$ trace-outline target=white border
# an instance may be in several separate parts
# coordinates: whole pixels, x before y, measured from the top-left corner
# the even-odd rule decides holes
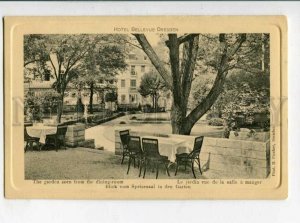
[[[61,15],[67,16],[100,15],[284,15],[288,16],[289,42],[288,46],[289,76],[289,130],[289,198],[283,201],[82,201],[44,200],[4,200],[3,188],[0,192],[0,222],[44,222],[81,222],[146,222],[208,222],[273,222],[287,222],[291,223],[299,221],[298,211],[300,206],[300,151],[298,147],[300,143],[299,130],[300,118],[297,108],[299,109],[300,81],[300,2],[112,2],[4,2],[0,2],[0,17],[7,16],[28,15],[32,16]],[[0,91],[3,91],[3,41],[0,45],[0,74]],[[3,153],[0,153],[0,172],[3,173]],[[0,130],[2,146],[3,144],[3,127]],[[0,35],[3,40],[3,24],[0,28]],[[3,124],[3,113],[0,113],[0,120]],[[3,177],[0,177],[0,185],[3,185]],[[3,97],[0,104],[3,110]]]

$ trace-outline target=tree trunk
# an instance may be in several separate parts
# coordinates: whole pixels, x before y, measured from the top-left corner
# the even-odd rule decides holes
[[[93,92],[94,88],[94,84],[92,82],[90,85],[90,93],[89,106],[90,114],[93,114],[93,98],[94,90]]]
[[[63,104],[64,96],[64,92],[61,92],[60,99],[58,103],[57,112],[57,123],[61,123],[61,118],[63,111]]]
[[[214,84],[206,98],[187,116],[187,102],[190,92],[195,65],[198,53],[198,48],[199,34],[189,34],[178,38],[176,34],[169,34],[169,40],[165,42],[169,49],[169,53],[171,66],[171,74],[167,71],[149,43],[143,34],[133,34],[137,39],[145,53],[146,53],[157,70],[165,81],[168,88],[171,89],[173,96],[173,102],[171,114],[172,134],[182,134],[189,135],[193,126],[208,110],[213,104],[218,97],[222,90],[223,85],[229,69],[228,60],[232,58],[239,49],[244,41],[246,40],[246,34],[240,34],[239,38],[233,45],[229,52],[225,34],[219,34],[219,40],[221,49],[220,62],[218,66],[218,72]],[[179,45],[184,43],[183,52],[183,57],[181,67],[181,71],[179,65],[180,61],[179,52]]]
[[[183,129],[185,116],[185,111],[183,111],[182,107],[173,103],[171,111],[171,120],[172,130],[172,134],[186,134]]]

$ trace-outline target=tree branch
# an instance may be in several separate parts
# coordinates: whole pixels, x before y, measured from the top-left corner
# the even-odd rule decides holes
[[[173,99],[175,104],[182,104],[183,98],[181,84],[181,77],[179,69],[179,43],[177,38],[177,34],[169,34],[169,45],[168,45],[170,53],[169,52],[173,81]]]
[[[25,68],[28,64],[40,61],[39,59],[34,59],[36,60],[32,60],[30,61],[24,62],[24,66]]]
[[[144,34],[131,34],[134,35],[141,46],[143,50],[147,55],[151,61],[154,66],[162,77],[166,83],[166,84],[169,89],[173,89],[172,82],[172,77],[170,73],[164,66],[164,65],[157,55],[148,41]]]
[[[58,77],[57,72],[52,60],[49,54],[49,59],[52,66],[54,70],[54,73],[57,80]]]
[[[190,39],[186,42],[184,43],[183,52],[183,56],[181,68],[182,68],[182,89],[183,98],[187,100],[184,101],[185,108],[187,105],[191,87],[194,73],[199,46],[199,35],[197,35],[193,37],[195,38]]]
[[[179,45],[192,39],[197,36],[199,36],[199,34],[185,34],[185,35],[178,37],[178,43]],[[168,46],[170,42],[168,39],[166,42],[167,47]]]
[[[223,47],[222,53],[220,61],[218,68],[217,75],[215,80],[213,86],[208,94],[202,102],[196,106],[187,117],[186,116],[185,122],[189,126],[184,127],[188,128],[192,126],[198,121],[200,117],[206,113],[211,107],[220,94],[222,92],[224,83],[228,72],[227,70],[228,66],[228,62],[229,56],[231,57],[238,51],[242,44],[246,39],[246,37],[243,33],[240,39],[235,43],[233,48],[228,54],[228,44],[226,43],[226,39],[225,34],[220,34],[219,37],[219,41],[221,45],[221,47]]]

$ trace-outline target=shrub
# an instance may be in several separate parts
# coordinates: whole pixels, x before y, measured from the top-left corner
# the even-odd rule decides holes
[[[126,122],[124,121],[122,121],[118,124],[126,124]]]
[[[209,120],[208,124],[212,126],[223,126],[224,121],[222,120],[224,119],[218,118],[213,118]]]
[[[133,116],[129,119],[133,120],[137,120],[137,117],[135,116]]]

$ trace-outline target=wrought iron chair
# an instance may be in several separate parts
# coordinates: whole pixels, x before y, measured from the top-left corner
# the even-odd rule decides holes
[[[140,177],[142,168],[142,164],[144,163],[144,156],[143,151],[141,145],[141,140],[139,136],[129,136],[129,141],[128,145],[129,157],[128,168],[127,173],[128,175],[130,168],[132,160],[134,163],[134,168],[135,166],[135,161],[138,160],[139,173],[139,177]]]
[[[180,164],[184,164],[186,170],[186,167],[189,162],[191,163],[191,167],[194,178],[196,178],[196,176],[194,170],[194,163],[195,161],[198,165],[201,176],[202,174],[200,160],[200,154],[203,142],[204,136],[200,136],[196,138],[195,138],[193,150],[188,154],[189,153],[176,154],[176,167],[175,176],[176,176],[178,169],[178,168]]]
[[[67,130],[67,126],[59,126],[58,125],[56,134],[48,135],[46,137],[46,144],[54,144],[57,152],[60,148],[62,144],[66,150],[65,141],[65,137]]]
[[[24,140],[26,143],[25,148],[25,152],[27,151],[28,147],[29,146],[32,151],[33,147],[33,143],[36,143],[38,146],[39,148],[39,138],[37,137],[31,137],[27,132],[27,131],[26,127],[31,126],[33,125],[31,124],[28,124],[24,125]]]
[[[130,133],[129,135],[129,130],[124,130],[119,132],[122,145],[123,149],[122,158],[121,164],[123,164],[123,163],[125,156],[129,157],[129,152],[128,148],[129,140]]]
[[[144,164],[144,173],[143,178],[145,178],[145,176],[148,164],[154,164],[154,166],[156,169],[156,180],[158,177],[159,168],[160,164],[164,164],[165,167],[167,172],[168,176],[170,176],[168,168],[168,164],[169,162],[167,157],[166,156],[162,156],[159,154],[159,150],[158,139],[144,138],[142,140],[142,144],[144,152],[145,159]]]

